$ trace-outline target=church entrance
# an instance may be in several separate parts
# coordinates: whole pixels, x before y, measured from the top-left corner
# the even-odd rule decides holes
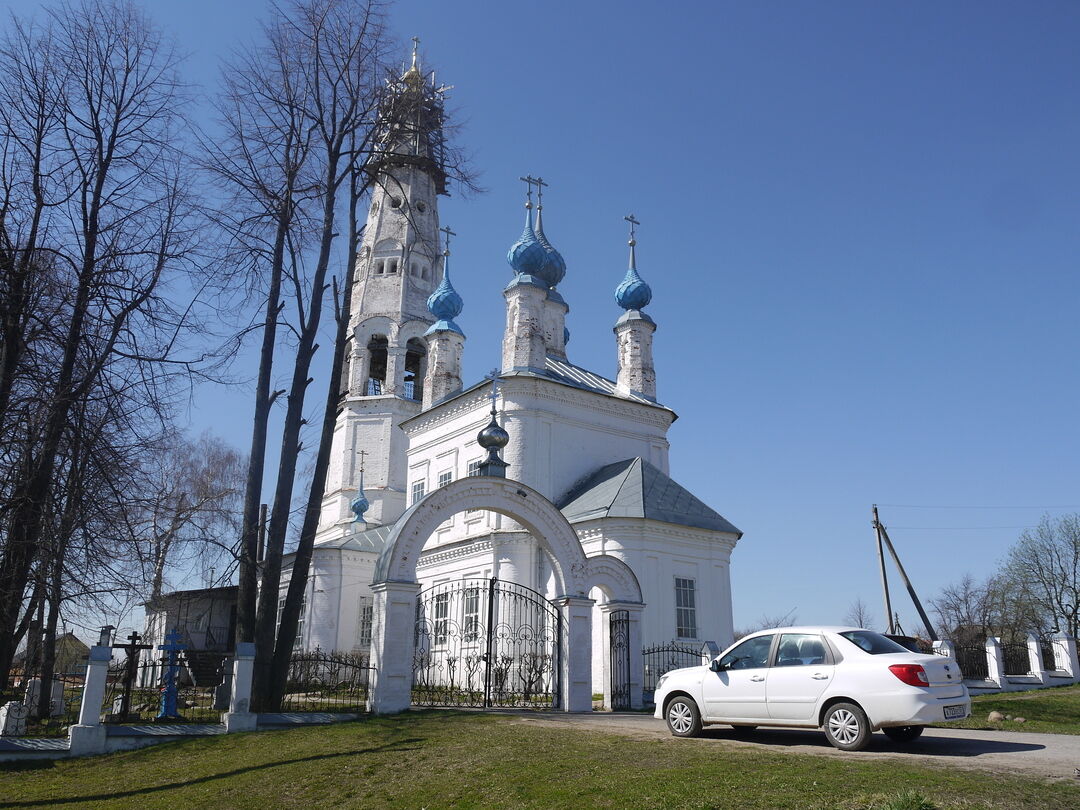
[[[610,686],[610,709],[614,711],[630,710],[633,705],[631,689],[631,643],[630,639],[631,619],[629,610],[621,609],[609,612],[609,669],[611,681]]]
[[[560,709],[562,618],[559,609],[536,590],[494,578],[486,579],[464,579],[437,584],[421,592],[416,599],[411,703],[418,706],[441,707],[507,708],[542,710]]]

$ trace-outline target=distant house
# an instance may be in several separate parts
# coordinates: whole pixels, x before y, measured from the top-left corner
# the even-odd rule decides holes
[[[86,662],[90,648],[70,631],[56,637],[55,648],[54,673],[58,675],[81,675],[85,673]],[[12,665],[12,674],[17,678],[16,683],[22,683],[23,676],[36,677],[40,667],[33,667],[33,671],[26,673],[26,660],[27,652],[25,648],[14,657]]]
[[[185,656],[190,677],[200,686],[218,682],[220,669],[223,659],[233,652],[237,607],[238,588],[234,586],[177,591],[166,594],[158,601],[143,603],[146,614],[142,642],[156,646],[164,643],[166,634],[179,629],[181,643],[186,646]],[[141,680],[147,685],[157,677],[159,667],[151,667]],[[160,656],[156,649],[148,658],[155,659]]]

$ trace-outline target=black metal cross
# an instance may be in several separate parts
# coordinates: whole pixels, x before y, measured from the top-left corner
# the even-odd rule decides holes
[[[117,645],[118,649],[127,651],[127,657],[122,685],[123,688],[119,710],[119,718],[122,722],[127,719],[130,713],[131,696],[137,672],[139,659],[142,649],[152,649],[153,645],[147,644],[140,644],[141,636],[134,630],[128,637],[129,643],[125,645]]]
[[[495,413],[496,409],[496,401],[498,394],[499,376],[499,370],[495,368],[484,377],[492,381],[492,390],[491,395],[492,409],[492,413]]]
[[[635,240],[635,232],[636,226],[641,224],[635,217],[632,213],[624,218],[624,220],[630,223],[630,238],[632,242]]]
[[[530,175],[518,178],[527,184],[528,189],[527,194],[528,202],[531,204],[533,185],[536,185],[538,182],[537,178],[534,178]]]
[[[439,230],[445,234],[445,243],[444,256],[450,255],[449,247],[450,241],[450,237],[458,235],[450,229],[448,225],[444,227]]]
[[[538,206],[542,204],[542,200],[543,188],[547,187],[549,184],[543,181],[542,177],[537,177],[534,181],[537,187]]]

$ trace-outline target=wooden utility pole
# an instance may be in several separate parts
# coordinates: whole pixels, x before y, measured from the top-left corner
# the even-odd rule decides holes
[[[876,504],[873,509],[875,531],[877,535],[879,559],[881,559],[881,567],[883,584],[885,588],[886,609],[889,610],[889,596],[885,576],[885,571],[881,545],[883,541],[894,561],[901,577],[931,640],[936,642],[938,638],[924,609],[892,543],[884,526],[879,522]],[[888,620],[889,632],[893,632],[894,623],[891,612]]]
[[[877,554],[879,563],[881,581],[883,590],[884,606],[888,633],[892,634],[895,629],[886,569],[883,549],[882,528],[879,522],[877,507],[875,503],[872,508],[873,516],[873,525],[876,537]]]

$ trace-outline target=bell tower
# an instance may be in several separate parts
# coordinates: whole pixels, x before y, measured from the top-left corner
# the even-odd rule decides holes
[[[438,197],[447,193],[443,131],[443,98],[448,88],[435,85],[434,74],[421,71],[415,36],[411,66],[399,77],[389,81],[377,124],[377,142],[366,168],[375,179],[365,229],[357,257],[346,367],[341,370],[342,409],[338,419],[320,521],[320,534],[325,537],[396,520],[406,508],[406,438],[398,425],[421,410],[430,342],[425,334],[435,321],[426,302],[442,281],[443,259],[439,250]],[[365,450],[364,491],[360,494],[359,453]],[[355,513],[350,507],[359,494],[365,495],[366,509]]]

